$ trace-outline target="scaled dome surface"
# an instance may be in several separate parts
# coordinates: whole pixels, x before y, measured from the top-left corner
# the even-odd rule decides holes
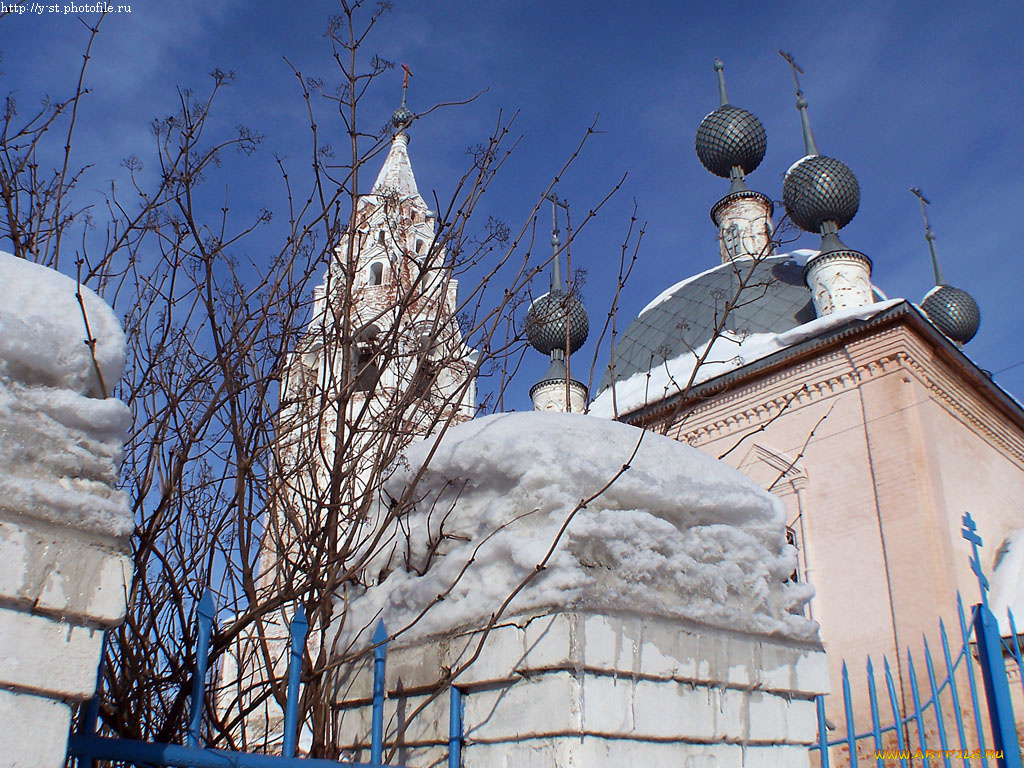
[[[732,167],[739,166],[746,175],[756,169],[764,157],[766,149],[766,134],[763,124],[755,115],[743,109],[730,105],[723,105],[705,117],[697,130],[695,146],[699,160],[709,172],[721,177],[729,178]]]
[[[711,340],[725,302],[735,296],[741,275],[745,277],[753,262],[745,260],[737,264],[723,264],[682,282],[667,290],[666,295],[633,320],[616,346],[614,379],[620,381],[701,347]],[[813,320],[816,316],[811,295],[802,278],[803,264],[786,254],[761,259],[754,267],[750,278],[727,319],[727,329],[742,335],[757,333],[780,333]],[[607,369],[598,390],[604,390],[613,382]]]
[[[582,347],[589,335],[589,319],[582,303],[575,295],[568,295],[558,289],[541,296],[532,303],[526,315],[526,333],[529,343],[542,354],[551,354],[554,350],[566,348],[567,321],[570,354]]]
[[[396,129],[400,129],[403,127],[412,119],[413,115],[409,109],[404,106],[402,106],[393,113],[391,120],[392,124]]]
[[[817,233],[825,221],[833,221],[840,229],[850,222],[859,209],[860,193],[858,181],[849,167],[837,159],[821,155],[808,155],[793,165],[786,174],[783,186],[783,204],[795,224],[805,231]]]
[[[980,311],[976,302],[966,291],[950,285],[935,286],[924,298],[920,306],[930,320],[941,332],[954,341],[964,344],[971,340],[978,331],[980,324]]]

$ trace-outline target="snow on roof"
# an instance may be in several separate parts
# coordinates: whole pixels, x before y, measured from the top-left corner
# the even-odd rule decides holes
[[[787,176],[798,166],[810,158],[818,156],[816,153],[806,155],[800,158],[793,163],[791,165],[787,170],[783,176]]]
[[[495,415],[465,423],[410,447],[386,486],[387,494],[398,499],[437,445],[413,493],[413,512],[384,526],[384,544],[362,571],[369,586],[346,593],[345,646],[383,619],[392,633],[414,623],[404,637],[444,634],[461,627],[482,626],[525,577],[534,572],[554,543],[559,542],[544,570],[511,602],[506,615],[573,610],[668,616],[734,630],[816,640],[817,625],[795,613],[812,595],[810,586],[783,582],[795,567],[795,551],[785,541],[782,503],[736,470],[682,443],[624,424],[576,414],[530,412]],[[568,525],[559,541],[558,532],[567,520]],[[582,509],[578,503],[595,495]]]
[[[661,304],[674,295],[684,286],[721,269],[723,265],[720,264],[684,279],[666,289],[640,311],[638,317]],[[808,249],[798,249],[788,253],[778,254],[779,257],[791,260],[802,268],[810,258],[817,255],[820,251]]]
[[[0,252],[0,496],[7,511],[114,536],[125,536],[133,527],[125,492],[117,490],[119,458],[132,415],[125,404],[102,393],[87,341],[76,281],[45,267]],[[125,337],[111,308],[90,289],[82,287],[81,294],[91,333],[96,338],[96,359],[107,389],[112,388],[120,377],[125,359]]]
[[[903,301],[901,298],[874,303],[863,307],[842,309],[780,333],[753,333],[743,336],[727,331],[711,342],[711,348],[693,378],[692,386],[738,369],[855,319],[865,320]],[[613,419],[615,413],[624,414],[675,395],[687,388],[698,362],[709,348],[706,343],[692,351],[655,365],[648,371],[641,371],[614,385],[616,402],[613,410],[612,387],[604,390],[590,405],[589,414]]]

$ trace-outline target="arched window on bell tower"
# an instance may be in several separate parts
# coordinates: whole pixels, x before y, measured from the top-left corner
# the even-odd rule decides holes
[[[384,263],[378,261],[370,264],[369,269],[367,283],[368,285],[373,286],[380,285],[383,280]]]

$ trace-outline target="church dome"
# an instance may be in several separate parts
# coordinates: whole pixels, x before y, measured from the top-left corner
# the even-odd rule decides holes
[[[802,277],[803,263],[786,253],[754,262],[747,260],[741,268],[731,264],[723,264],[676,284],[653,301],[629,326],[616,346],[614,380],[621,381],[685,354],[702,349],[712,338],[725,303],[737,295],[741,277],[745,279],[751,266],[750,277],[727,318],[727,331],[739,336],[763,333],[780,333],[815,319],[816,315],[810,293]],[[611,371],[606,371],[599,390],[605,390],[612,382]]]
[[[726,104],[707,115],[701,123],[696,134],[695,147],[699,160],[709,172],[727,179],[733,167],[738,165],[746,175],[756,169],[764,157],[766,149],[766,134],[763,124],[755,115],[743,109]]]
[[[850,222],[859,209],[860,193],[858,181],[849,167],[837,159],[821,155],[808,155],[792,166],[785,176],[783,187],[783,203],[793,222],[803,230],[816,233],[820,231],[822,224],[828,221],[834,222],[840,229]]]
[[[404,106],[402,106],[393,113],[391,120],[393,127],[399,130],[407,126],[413,115],[409,109]]]
[[[932,323],[945,335],[954,341],[963,344],[971,340],[978,331],[980,324],[980,311],[976,302],[965,290],[944,284],[934,287],[924,298],[920,306]]]
[[[555,350],[566,348],[567,322],[570,354],[578,350],[585,342],[589,333],[589,320],[582,302],[575,295],[568,295],[560,290],[554,290],[538,298],[531,304],[526,317],[526,334],[530,344],[542,354],[549,354]]]

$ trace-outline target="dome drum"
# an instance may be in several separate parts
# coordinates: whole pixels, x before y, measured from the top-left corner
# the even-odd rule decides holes
[[[553,386],[565,387],[567,381],[564,374],[559,378],[557,377],[553,378],[547,377],[535,383],[529,390],[529,396],[532,400],[540,389]],[[587,386],[581,382],[573,378],[568,378],[568,384],[571,390],[582,392],[585,397],[587,392]]]
[[[747,189],[739,192],[731,192],[716,202],[711,208],[710,215],[713,223],[717,226],[722,226],[718,217],[724,208],[738,200],[745,199],[750,199],[757,200],[764,204],[767,210],[767,216],[770,220],[774,212],[774,205],[770,198],[761,193]]]
[[[804,282],[808,284],[808,279],[811,272],[818,269],[828,263],[841,261],[845,262],[854,261],[862,263],[866,269],[868,276],[870,276],[873,268],[873,261],[865,254],[845,247],[840,249],[826,250],[808,260],[802,271]]]

